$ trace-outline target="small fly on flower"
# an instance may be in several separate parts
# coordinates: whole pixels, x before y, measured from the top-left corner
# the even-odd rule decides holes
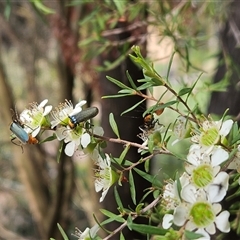
[[[98,114],[99,111],[97,107],[90,107],[86,109],[85,109],[78,113],[71,116],[69,116],[69,122],[68,124],[71,129],[73,129],[79,124],[83,122],[85,122],[90,119],[94,117]]]

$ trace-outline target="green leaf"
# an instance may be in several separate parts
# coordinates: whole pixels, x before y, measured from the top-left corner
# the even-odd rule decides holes
[[[122,232],[120,234],[120,240],[125,240],[125,238]]]
[[[109,122],[111,127],[113,131],[117,136],[119,139],[120,137],[117,125],[115,121],[113,113],[110,113],[109,116]]]
[[[134,179],[132,174],[132,170],[130,170],[129,173],[129,178],[130,192],[133,203],[136,205],[136,192],[135,188]]]
[[[157,179],[156,178],[156,177],[146,173],[147,172],[144,172],[136,168],[133,168],[139,175],[154,185],[161,188],[162,187],[162,183]]]
[[[114,188],[114,193],[115,199],[117,203],[118,206],[122,209],[123,209],[123,205],[118,192],[116,186]]]
[[[166,234],[168,230],[162,229],[159,227],[152,226],[148,225],[142,224],[129,223],[128,226],[131,229],[144,234],[159,235],[164,235]]]
[[[100,209],[100,210],[104,215],[108,217],[113,221],[115,221],[123,223],[125,220],[121,215],[117,215],[105,209]]]
[[[109,76],[106,76],[107,79],[116,85],[123,89],[128,89],[132,90],[132,88],[131,88],[119,81]]]
[[[128,145],[126,145],[124,149],[119,158],[118,163],[120,165],[122,165],[123,162],[126,156],[126,155],[130,148],[130,147],[129,143]]]
[[[138,103],[134,105],[130,108],[121,113],[121,116],[133,110],[138,106],[142,104],[146,99],[145,98],[139,102]]]
[[[144,164],[144,168],[146,172],[149,172],[150,166],[150,159],[146,160]]]
[[[198,233],[192,232],[185,230],[184,234],[186,238],[186,239],[190,240],[194,239],[198,239],[205,236],[203,236],[203,235]]]
[[[123,89],[117,92],[120,94],[123,94],[136,95],[136,91],[131,89],[132,90],[127,89]]]
[[[184,88],[179,91],[178,96],[182,96],[192,91],[192,88],[191,88],[187,87],[189,88]]]
[[[59,229],[64,240],[69,240],[66,234],[58,222],[57,225]]]
[[[170,71],[172,64],[174,56],[176,52],[174,51],[171,56],[170,59],[168,66],[167,73],[167,77],[166,78],[168,82],[170,81],[168,80],[169,78]]]
[[[139,203],[141,204],[138,204],[135,210],[138,215],[140,215],[142,208],[143,210],[144,203]]]
[[[131,96],[133,94],[120,94],[118,95],[114,95],[102,96],[102,99],[113,98],[118,98],[127,96]]]
[[[152,86],[153,85],[149,82],[147,82],[143,84],[136,89],[139,91],[140,91],[151,88]]]
[[[39,142],[39,144],[43,144],[42,143],[55,140],[57,138],[55,133],[51,136],[50,136],[43,140]]]
[[[45,14],[52,14],[56,12],[52,9],[47,7],[43,4],[41,0],[31,0],[31,1],[36,8],[37,9],[41,12]]]
[[[126,75],[130,83],[130,84],[134,90],[137,90],[137,87],[134,82],[128,71],[126,71]]]

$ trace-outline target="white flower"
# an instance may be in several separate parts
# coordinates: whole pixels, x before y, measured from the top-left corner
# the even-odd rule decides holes
[[[181,196],[184,202],[175,209],[173,216],[174,216],[173,220],[174,224],[178,226],[182,226],[186,224],[185,226],[186,230],[192,231],[197,229],[203,229],[210,234],[215,234],[216,230],[216,226],[221,232],[230,232],[230,225],[228,221],[229,213],[228,211],[221,212],[221,205],[217,203],[213,203],[207,198],[208,193],[207,193],[202,189],[197,189],[192,185],[188,185],[181,190]]]
[[[79,147],[80,146],[81,148],[79,149],[86,148],[91,141],[91,137],[85,128],[79,125],[72,129],[68,126],[64,127],[64,126],[57,128],[55,133],[59,141],[63,140],[64,138],[64,141],[66,144],[64,151],[67,156],[72,156],[74,153]]]
[[[87,102],[84,100],[81,101],[77,104],[76,105],[74,109],[71,101],[65,100],[65,103],[60,103],[58,107],[53,111],[52,112],[53,121],[51,121],[51,124],[52,128],[57,127],[55,126],[60,125],[67,126],[69,121],[69,116],[75,115],[76,114],[82,111],[82,106]]]
[[[175,207],[181,203],[181,199],[179,191],[179,187],[182,188],[187,185],[189,184],[189,177],[186,173],[182,173],[184,174],[179,178],[179,184],[182,186],[177,186],[178,182],[177,180],[173,181],[168,181],[163,190],[163,193],[162,202],[166,209],[166,210],[170,210],[175,208]]]
[[[25,109],[20,115],[20,120],[23,125],[24,125],[24,129],[34,137],[39,133],[42,127],[50,127],[50,124],[48,120],[47,115],[51,112],[52,108],[52,106],[51,105],[45,106],[49,100],[45,99],[38,105],[37,103],[33,103],[31,104],[29,109]]]
[[[119,177],[117,173],[111,169],[111,162],[110,158],[106,153],[104,158],[103,159],[99,153],[97,160],[96,159],[95,163],[98,168],[95,169],[95,188],[96,192],[98,192],[102,190],[102,195],[100,199],[100,201],[101,203],[104,199],[110,187],[117,181]]]
[[[210,147],[217,144],[219,141],[223,141],[224,139],[229,133],[232,127],[233,123],[233,121],[229,119],[223,122],[221,121],[223,120],[217,121],[209,121],[207,120],[202,123],[202,127],[199,134],[195,135],[191,138],[193,142],[200,144],[202,146]]]
[[[200,146],[200,145],[195,144],[190,147],[189,153],[187,157],[188,162],[185,167],[186,171],[191,175],[192,182],[196,187],[201,188],[205,188],[209,186],[207,185],[214,183],[214,178],[216,177],[220,170],[220,164],[227,160],[229,156],[228,152],[227,152],[223,149],[220,147],[213,147],[211,150]]]
[[[98,233],[99,227],[98,225],[94,225],[90,230],[90,228],[86,228],[82,233],[77,227],[74,235],[75,236],[79,239],[77,240],[89,240],[95,238],[93,237],[97,237],[96,236],[97,231]]]

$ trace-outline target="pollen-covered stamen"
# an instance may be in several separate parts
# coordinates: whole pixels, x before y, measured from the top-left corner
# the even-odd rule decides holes
[[[214,177],[213,169],[210,165],[206,164],[203,164],[193,170],[192,176],[192,180],[195,185],[200,188],[204,188],[205,187],[213,181]]]
[[[210,146],[216,144],[219,140],[220,139],[219,130],[215,127],[213,127],[209,129],[208,130],[201,133],[200,138],[200,143],[206,146]]]
[[[200,228],[203,228],[208,226],[215,221],[215,214],[211,205],[207,202],[197,202],[197,203],[193,205],[190,211],[190,217],[193,222]]]

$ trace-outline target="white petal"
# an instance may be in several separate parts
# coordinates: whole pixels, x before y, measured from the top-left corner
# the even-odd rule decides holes
[[[105,189],[102,193],[102,195],[99,201],[102,202],[104,199],[109,189],[108,187],[107,189]]]
[[[72,156],[74,154],[75,150],[75,145],[74,141],[69,142],[65,147],[65,151],[64,149],[66,155],[68,156]]]
[[[231,129],[233,124],[233,120],[229,119],[230,120],[227,120],[224,122],[223,123],[219,133],[221,136],[227,136]]]
[[[34,130],[32,133],[33,138],[34,137],[37,136],[37,135],[40,131],[41,127],[40,126],[35,129]]]
[[[212,166],[216,166],[220,165],[223,162],[227,160],[229,156],[228,152],[221,148],[217,148],[213,153],[212,158],[211,156],[211,160]]]
[[[207,232],[211,234],[212,235],[216,233],[216,229],[214,223],[209,224],[206,228],[205,228]]]
[[[228,174],[224,172],[220,172],[215,178],[213,181],[212,185],[211,183],[208,189],[209,199],[212,203],[216,202],[220,202],[225,196],[228,189],[228,184],[229,176]]]
[[[230,215],[228,211],[224,211],[222,212],[216,217],[215,222],[217,227],[221,232],[225,232],[225,233],[230,231],[230,225],[228,219]]]
[[[43,116],[45,116],[51,112],[52,108],[52,107],[53,106],[49,105],[45,107],[44,111]]]
[[[89,134],[88,133],[84,133],[81,137],[81,144],[83,148],[86,148],[89,143],[91,142],[91,138]]]
[[[95,182],[94,186],[95,184],[95,191],[98,192],[102,190],[103,189],[103,185],[101,181],[98,180],[100,179],[96,179]]]
[[[198,240],[210,240],[211,239],[209,234],[205,231],[203,230],[205,229],[199,229],[195,232],[201,234],[204,236],[197,239]]]
[[[167,229],[171,227],[173,219],[173,215],[171,214],[165,214],[163,218],[162,228],[163,227],[165,229]]]
[[[217,214],[220,213],[222,209],[222,208],[221,204],[217,203],[214,203],[212,206],[213,212],[214,210],[215,215],[219,215]]]
[[[196,201],[196,190],[195,186],[194,186],[191,184],[189,184],[182,188],[181,193],[182,200],[183,198],[186,202],[193,203]]]
[[[49,99],[46,99],[42,101],[39,105],[40,108],[45,106],[47,104],[48,100]]]
[[[187,209],[183,207],[180,206],[176,208],[174,213],[174,217],[173,221],[175,225],[179,226],[183,226],[185,222],[187,219]]]

